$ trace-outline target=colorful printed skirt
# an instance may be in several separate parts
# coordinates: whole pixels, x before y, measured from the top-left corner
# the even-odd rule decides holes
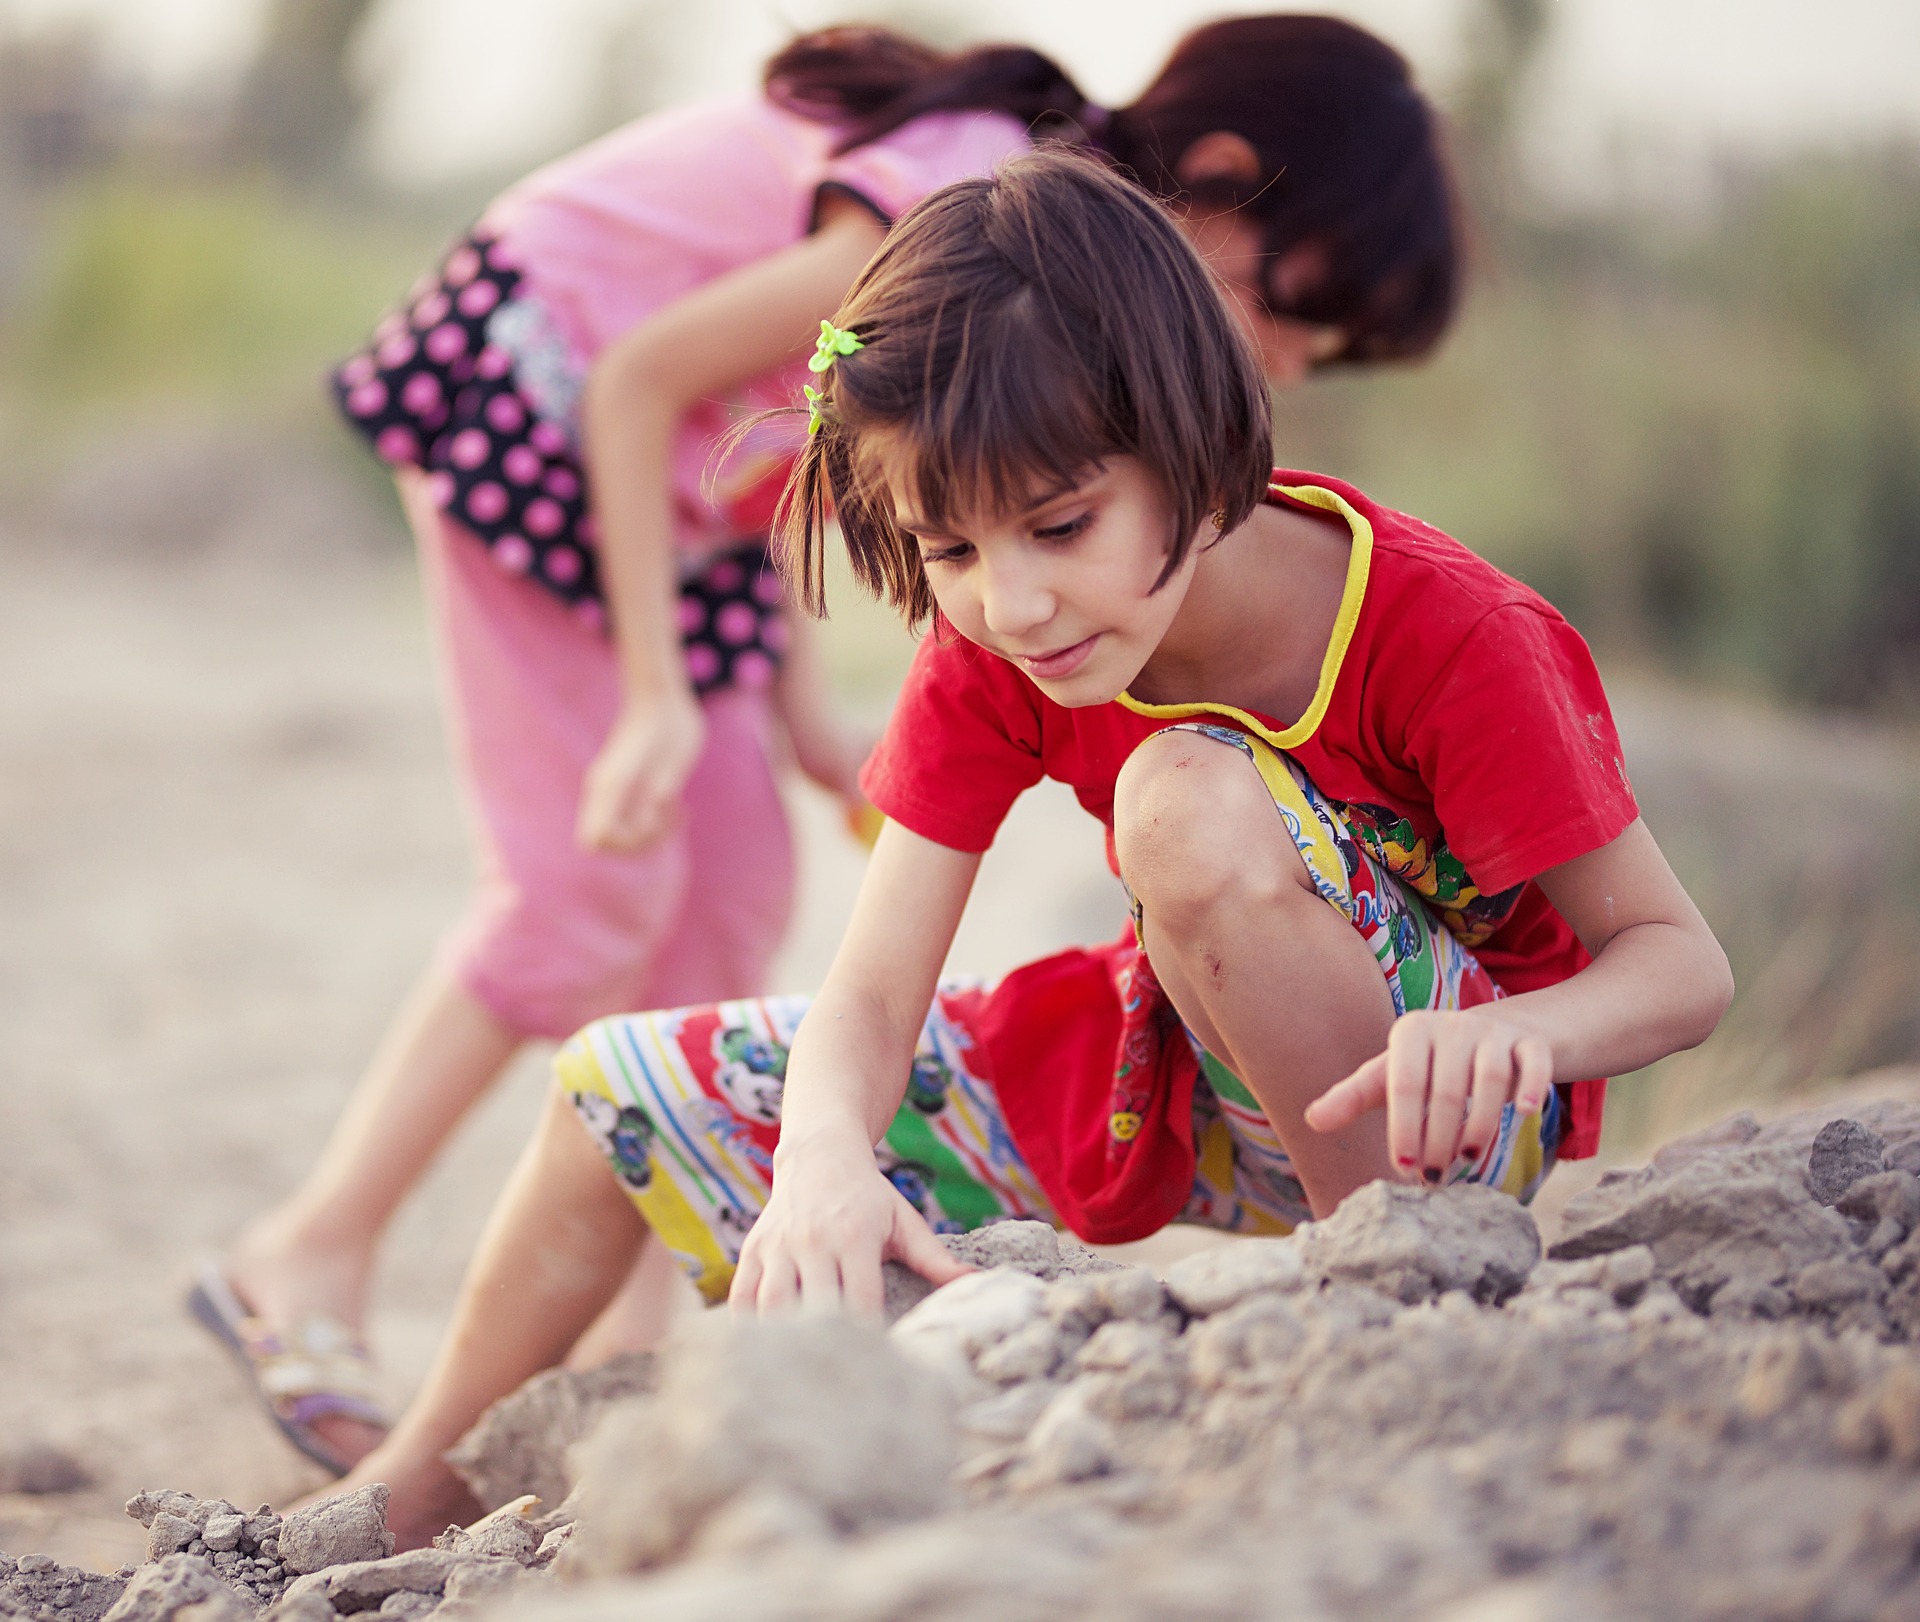
[[[522,276],[488,234],[476,232],[455,243],[434,275],[422,280],[406,305],[383,318],[367,346],[336,367],[330,383],[344,418],[387,464],[426,470],[436,506],[480,540],[498,566],[559,598],[586,624],[604,630],[606,611],[585,471],[571,425],[582,381],[543,308],[522,288]],[[785,646],[781,585],[762,536],[723,551],[684,575],[677,616],[694,691],[769,685]]]
[[[794,995],[611,1018],[586,1027],[556,1057],[556,1076],[635,1205],[708,1300],[724,1300],[746,1233],[769,1196],[788,1050],[810,999]],[[973,982],[943,983],[920,1034],[900,1110],[875,1151],[881,1170],[937,1231],[966,1231],[1005,1217],[1028,1217],[1076,1227],[1063,1184],[1050,1191],[1035,1165],[1053,1165],[1055,1145],[1017,1142],[1002,1093],[1007,1069],[989,1049],[1006,1022],[991,993]],[[1385,872],[1348,832],[1339,812],[1288,758],[1222,728],[1222,740],[1248,750],[1322,896],[1367,938],[1398,1009],[1463,1007],[1495,995],[1478,964],[1416,895]],[[1284,1234],[1312,1217],[1284,1147],[1247,1087],[1175,1023],[1171,1027],[1193,1063],[1182,1137],[1184,1185],[1168,1191],[1173,1218],[1235,1233]],[[1508,1105],[1497,1136],[1476,1161],[1455,1164],[1450,1180],[1482,1182],[1528,1199],[1551,1168],[1562,1127],[1562,1102],[1551,1091],[1542,1113],[1522,1118]],[[1130,1151],[1154,1110],[1140,1094],[1142,1074],[1168,1071],[1137,1063],[1142,1022],[1135,1007],[1117,1061],[1109,1044],[1106,1117],[1085,1124],[1087,1140]],[[1130,984],[1158,988],[1137,974]]]

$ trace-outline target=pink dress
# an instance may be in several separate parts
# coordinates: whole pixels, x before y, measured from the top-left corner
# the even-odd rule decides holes
[[[768,752],[774,724],[765,680],[702,683],[709,735],[673,836],[641,854],[585,853],[573,840],[582,779],[618,714],[622,695],[613,647],[579,583],[529,580],[524,559],[462,521],[452,480],[426,458],[382,453],[399,465],[433,610],[456,758],[466,784],[480,852],[475,900],[446,947],[460,981],[502,1021],[527,1036],[561,1037],[610,1012],[712,1001],[759,992],[791,907],[794,858]],[[831,156],[835,132],[751,97],[700,103],[640,120],[527,177],[489,207],[477,228],[519,275],[512,303],[483,328],[487,354],[509,354],[514,382],[554,458],[577,444],[579,390],[596,355],[634,325],[702,284],[800,241],[811,227],[823,187],[852,193],[889,221],[943,183],[990,171],[1029,144],[1017,121],[991,113],[934,113],[844,157]],[[686,573],[762,534],[799,430],[783,425],[756,435],[713,476],[717,441],[743,411],[796,402],[805,373],[799,361],[687,413],[672,455],[673,538]],[[591,513],[568,536],[591,550]]]

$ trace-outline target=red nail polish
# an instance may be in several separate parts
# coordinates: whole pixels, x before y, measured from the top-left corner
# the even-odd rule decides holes
[[[1396,1164],[1403,1169],[1411,1168],[1415,1163],[1414,1157],[1408,1156],[1400,1156],[1396,1158]]]
[[[1477,1160],[1482,1152],[1478,1146],[1470,1145],[1464,1145],[1461,1151],[1462,1156],[1468,1160]]]
[[[1436,1185],[1441,1181],[1442,1173],[1438,1168],[1429,1167],[1424,1169],[1423,1174],[1424,1180],[1431,1185]]]

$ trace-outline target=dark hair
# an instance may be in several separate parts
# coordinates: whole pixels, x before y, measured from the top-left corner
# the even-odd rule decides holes
[[[810,612],[824,612],[824,553],[830,511],[837,516],[856,580],[918,624],[934,606],[916,542],[897,525],[874,440],[904,457],[918,515],[940,524],[964,513],[1009,511],[1047,489],[1071,487],[1107,457],[1135,456],[1157,481],[1171,509],[1163,583],[1178,569],[1208,513],[1219,510],[1228,529],[1242,522],[1262,498],[1271,469],[1269,398],[1257,358],[1209,272],[1179,230],[1150,197],[1105,166],[1061,146],[1011,160],[994,177],[963,180],[933,193],[899,221],[833,320],[863,341],[822,375],[823,418],[795,467],[775,527],[783,571]]]
[[[1363,29],[1331,17],[1271,14],[1206,24],[1185,37],[1139,100],[1110,112],[1091,103],[1056,62],[1029,48],[995,44],[949,55],[880,27],[842,27],[802,36],[767,63],[768,97],[795,113],[842,128],[837,150],[850,151],[934,110],[1000,111],[1024,122],[1038,134],[1085,141],[1164,200],[1238,209],[1259,224],[1271,260],[1303,246],[1315,249],[1313,272],[1291,297],[1270,286],[1267,300],[1277,314],[1341,329],[1347,341],[1329,363],[1416,358],[1443,334],[1457,306],[1460,276],[1456,209],[1438,121],[1397,52]],[[1174,169],[1195,140],[1222,129],[1242,136],[1256,151],[1261,174],[1244,182],[1183,186]]]

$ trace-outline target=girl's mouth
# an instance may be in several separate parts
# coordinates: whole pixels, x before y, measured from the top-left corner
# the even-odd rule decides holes
[[[1087,661],[1100,637],[1096,634],[1068,647],[1040,656],[1017,656],[1019,664],[1034,678],[1040,680],[1060,680],[1070,675]]]

